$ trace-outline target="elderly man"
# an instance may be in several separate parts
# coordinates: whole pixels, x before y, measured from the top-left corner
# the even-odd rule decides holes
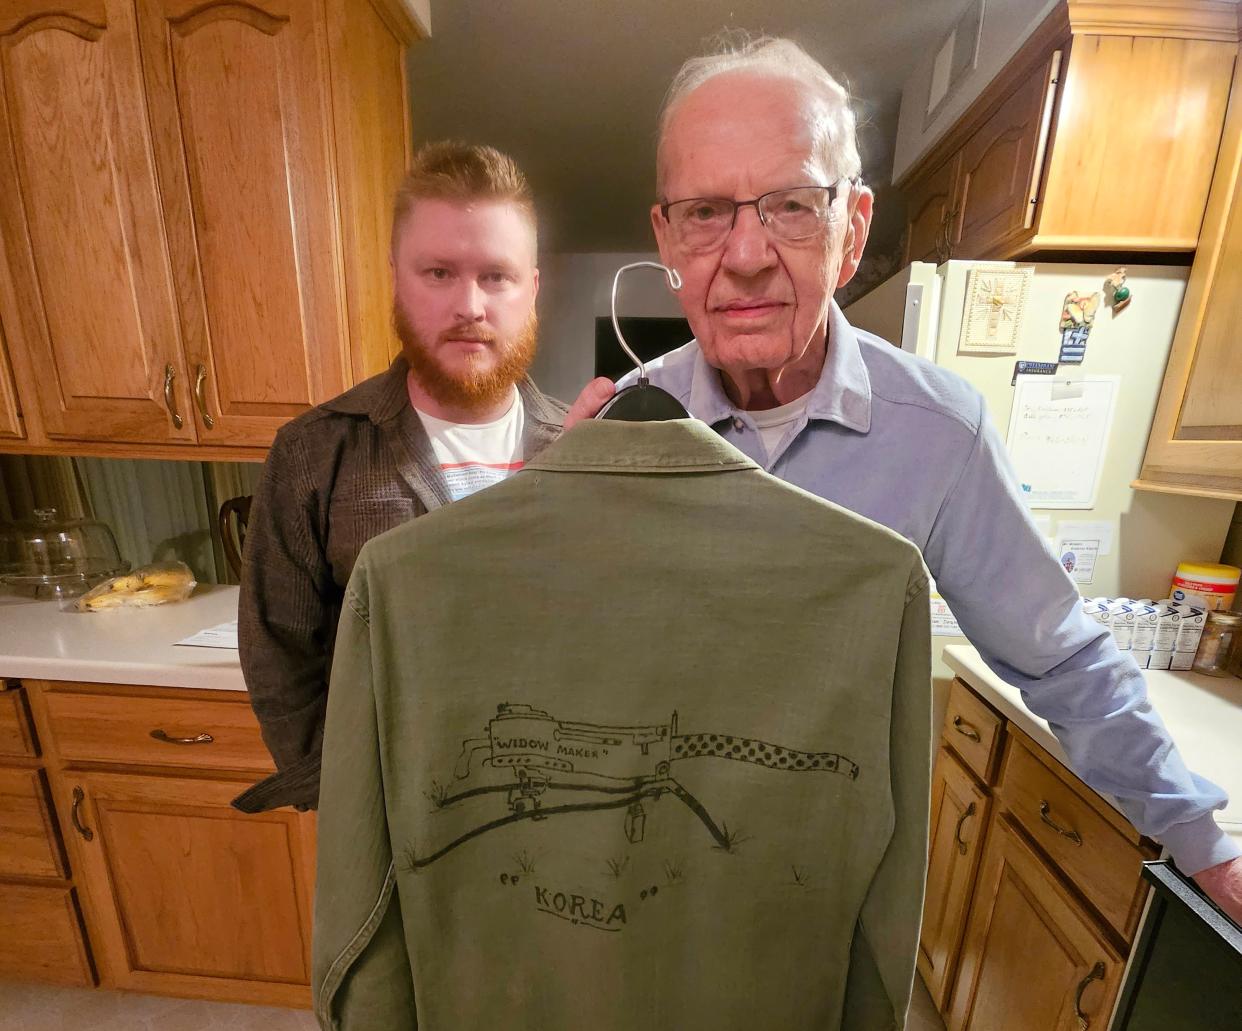
[[[648,366],[651,381],[676,395],[688,410],[776,476],[901,532],[916,545],[966,633],[998,675],[1022,689],[1031,709],[1050,722],[1077,772],[1094,788],[1116,797],[1136,827],[1166,844],[1175,859],[1233,918],[1242,922],[1242,850],[1218,828],[1211,813],[1226,802],[1222,790],[1188,770],[1147,696],[1143,676],[1131,658],[1117,650],[1106,630],[1083,616],[1076,588],[1044,545],[1014,484],[1003,444],[988,418],[980,395],[959,377],[852,328],[831,298],[856,272],[867,237],[873,196],[859,181],[860,163],[848,94],[820,65],[789,40],[758,40],[737,50],[687,61],[673,82],[660,119],[656,203],[650,213],[662,260],[684,278],[679,298],[697,339]],[[567,426],[598,409],[614,390],[605,379],[591,382],[570,411]]]
[[[536,347],[536,229],[532,191],[512,159],[492,148],[448,141],[420,149],[395,199],[390,260],[394,284],[394,323],[403,351],[389,369],[293,421],[277,434],[254,505],[246,542],[239,612],[240,659],[255,713],[280,772],[243,794],[234,804],[247,811],[316,804],[331,652],[345,587],[362,546],[379,533],[509,476],[559,434],[565,408],[539,392],[526,375]]]

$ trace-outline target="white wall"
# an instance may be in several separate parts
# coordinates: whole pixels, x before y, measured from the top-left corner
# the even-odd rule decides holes
[[[969,73],[946,101],[933,122],[925,127],[927,102],[936,52],[940,39],[930,41],[926,52],[904,83],[894,153],[892,181],[898,181],[952,125],[1001,70],[1060,0],[986,0],[976,68]]]
[[[640,260],[658,261],[658,254],[653,253],[587,253],[542,255],[540,259],[540,291],[538,301],[540,324],[540,347],[530,373],[543,392],[571,402],[594,374],[595,317],[609,315],[611,286],[615,272],[621,265]],[[619,315],[651,317],[678,317],[683,315],[674,295],[668,290],[662,274],[656,270],[641,270],[628,273],[622,282],[618,305]]]

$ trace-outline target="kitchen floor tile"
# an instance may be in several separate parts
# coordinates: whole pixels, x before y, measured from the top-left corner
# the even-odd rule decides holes
[[[0,1031],[315,1031],[317,1024],[309,1011],[223,1003],[216,1003],[102,990],[6,982],[0,980]]]

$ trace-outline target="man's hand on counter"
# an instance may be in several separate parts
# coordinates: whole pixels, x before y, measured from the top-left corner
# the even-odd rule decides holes
[[[1204,870],[1193,877],[1202,890],[1236,923],[1242,926],[1242,855]]]

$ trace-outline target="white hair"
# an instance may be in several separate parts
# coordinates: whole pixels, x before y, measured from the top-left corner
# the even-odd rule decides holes
[[[805,88],[813,99],[811,111],[814,157],[831,181],[861,176],[861,163],[856,134],[856,120],[848,90],[794,40],[765,36],[751,37],[732,33],[721,37],[714,52],[686,60],[674,77],[662,105],[658,126],[658,148],[662,149],[664,137],[673,112],[686,97],[712,78],[729,73],[747,73],[791,80]],[[662,162],[658,156],[657,185],[663,178]]]

